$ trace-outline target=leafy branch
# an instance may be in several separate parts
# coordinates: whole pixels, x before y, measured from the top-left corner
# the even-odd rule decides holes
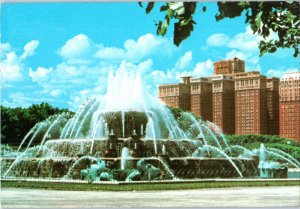
[[[279,48],[293,48],[294,52],[293,56],[295,57],[299,56],[300,34],[300,9],[299,2],[287,2],[283,1],[273,2],[264,1],[258,2],[251,2],[242,1],[240,2],[217,2],[218,8],[218,14],[215,15],[216,21],[220,21],[226,18],[234,18],[245,14],[246,18],[245,23],[249,24],[254,34],[257,34],[263,38],[259,43],[258,47],[260,50],[260,56],[262,56],[266,53],[274,53]],[[174,24],[173,42],[177,46],[181,45],[182,41],[189,37],[194,29],[195,21],[193,17],[199,2],[167,2],[160,7],[160,12],[164,12],[166,14],[164,20],[160,21],[156,24],[157,28],[157,35],[164,36],[167,32],[168,28],[173,20]],[[154,7],[155,3],[153,2],[149,2],[146,7],[146,13],[149,14]],[[206,12],[207,8],[201,4],[202,12]],[[141,2],[139,6],[143,6]]]

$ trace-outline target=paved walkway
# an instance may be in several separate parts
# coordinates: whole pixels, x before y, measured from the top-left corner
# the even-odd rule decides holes
[[[93,207],[275,207],[300,206],[300,186],[282,186],[280,187],[256,187],[234,188],[211,189],[191,190],[169,191],[133,191],[129,192],[85,191],[66,191],[44,190],[5,188],[1,189],[1,204],[3,208],[34,208],[53,207],[57,208],[62,207],[76,208]]]

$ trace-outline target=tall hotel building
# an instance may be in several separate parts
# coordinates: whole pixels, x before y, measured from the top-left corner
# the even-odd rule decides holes
[[[211,78],[192,78],[191,81],[191,112],[195,113],[196,115],[200,117],[204,120],[207,120],[212,121],[213,117],[212,110],[212,87]]]
[[[266,87],[267,87],[266,91],[267,107],[267,122],[268,120],[267,127],[267,134],[274,135],[279,135],[279,78],[272,77],[274,78],[267,78],[266,83]]]
[[[162,85],[159,88],[161,100],[168,106],[176,107],[193,112],[204,120],[208,120],[213,122],[221,128],[224,133],[229,134],[263,134],[278,135],[300,141],[300,72],[286,74],[280,82],[278,78],[268,78],[255,71],[249,72],[245,72],[245,66],[244,61],[236,58],[229,60],[214,62],[214,75],[210,77],[200,78],[183,77],[183,83],[176,84]]]
[[[280,94],[280,101],[279,105],[280,113],[280,136],[282,137],[291,138],[299,142],[300,142],[300,72],[296,72],[294,73],[288,73],[284,75],[280,82],[279,88]]]
[[[212,78],[212,82],[213,90],[212,88],[213,98],[213,119],[212,121],[221,128],[224,133],[229,134],[234,134],[235,132],[235,111],[234,84],[234,80],[233,76],[227,75],[216,75]]]
[[[190,111],[191,109],[191,104],[190,81],[190,77],[183,77],[183,83],[175,84],[168,84],[159,86],[159,96],[162,101],[166,104],[171,107],[180,108],[186,111]]]
[[[236,134],[267,134],[267,117],[266,94],[266,77],[259,74],[259,72],[248,72],[246,73],[240,73],[235,76],[235,103],[236,109],[235,120]]]
[[[224,133],[229,134],[234,134],[235,132],[235,89],[234,78],[235,74],[245,72],[245,65],[244,61],[236,58],[229,60],[225,60],[219,61],[214,63],[214,75],[212,79],[213,107],[213,122],[221,128]]]

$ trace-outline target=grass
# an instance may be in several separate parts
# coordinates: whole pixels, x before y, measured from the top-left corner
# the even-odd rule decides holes
[[[64,190],[81,191],[129,191],[162,190],[171,190],[194,189],[216,188],[237,187],[245,187],[268,186],[300,186],[300,182],[296,180],[294,181],[269,181],[247,181],[246,182],[240,181],[213,182],[179,182],[165,183],[157,183],[119,184],[104,184],[72,183],[50,182],[42,182],[20,181],[1,181],[2,188],[18,188],[41,189]]]

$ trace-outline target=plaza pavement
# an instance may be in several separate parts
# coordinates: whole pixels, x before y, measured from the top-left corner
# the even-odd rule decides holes
[[[39,208],[52,207],[56,208],[65,207],[73,208],[118,207],[279,207],[300,206],[300,186],[281,186],[279,187],[251,187],[229,188],[204,189],[192,190],[181,190],[177,191],[173,190],[163,191],[133,191],[121,192],[99,191],[67,191],[45,190],[6,188],[2,188],[1,193],[1,204],[3,208]]]

